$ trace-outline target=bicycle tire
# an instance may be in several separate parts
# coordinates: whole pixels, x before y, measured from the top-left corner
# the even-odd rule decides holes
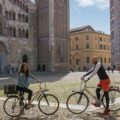
[[[111,111],[117,111],[120,110],[120,105],[117,105],[118,108],[117,109],[114,109],[114,104],[115,102],[117,102],[117,99],[118,97],[120,98],[120,90],[117,89],[111,89],[109,90],[109,97],[110,97],[110,105],[109,105],[109,108]],[[103,106],[106,107],[104,100],[105,101],[105,95],[103,95],[103,99],[102,99]],[[115,101],[115,97],[114,97],[117,94],[117,98],[116,98],[116,101]],[[112,92],[114,92],[114,96],[112,96]],[[114,97],[113,99],[112,97]],[[113,108],[112,108],[113,105]],[[118,95],[119,95],[119,96]],[[114,103],[113,102],[114,102]],[[119,103],[118,104],[119,104]]]
[[[4,109],[4,111],[7,115],[11,117],[16,117],[20,115],[24,112],[24,104],[23,101],[22,101],[18,98],[18,96],[11,96],[6,99],[3,105],[3,109]],[[11,114],[8,112],[10,108],[10,106],[8,107],[6,106],[7,105],[7,103],[9,104],[8,102],[12,103],[12,98],[14,100],[17,99],[19,103],[18,104],[20,105],[20,101],[22,103],[23,107],[20,107],[20,110],[19,113],[16,114]],[[13,109],[12,107],[11,109]],[[15,102],[15,101],[14,102]],[[12,106],[13,107],[13,106]],[[6,108],[7,107],[7,108]],[[8,108],[9,108],[9,109]],[[22,109],[21,109],[22,108]]]
[[[39,101],[38,101],[38,107],[40,111],[42,112],[43,114],[45,114],[45,115],[52,115],[58,111],[58,108],[59,108],[59,101],[57,97],[51,94],[43,94],[43,96],[42,97],[40,97]],[[49,104],[53,105],[52,104],[56,104],[55,106],[56,106],[55,110],[49,113],[47,112],[46,108],[48,109],[49,107],[52,107],[46,103],[49,102]],[[48,97],[52,97],[55,100],[56,103],[52,103],[52,102],[50,102],[52,99],[48,100]],[[41,104],[43,101],[46,101],[45,105],[41,105]],[[48,105],[48,107],[46,107]],[[44,108],[45,108],[45,111]],[[54,107],[54,105],[53,106]],[[42,108],[42,107],[44,107]],[[45,107],[46,107],[46,108]]]
[[[88,105],[89,105],[89,99],[85,93],[82,93],[82,92],[75,92],[75,93],[73,93],[68,97],[66,104],[67,108],[71,113],[73,113],[73,114],[80,114],[83,113],[88,108]],[[74,97],[75,95],[78,95],[81,96],[81,98],[83,98],[84,95],[84,101],[86,101],[86,105],[85,105],[85,108],[79,112],[77,112],[77,110],[74,111],[70,108],[70,106],[73,107],[69,104],[69,102],[71,98]],[[76,108],[78,107],[79,108],[80,108],[79,105],[78,106],[76,106]],[[81,99],[79,98],[79,99]],[[82,99],[83,100],[83,99]],[[86,100],[85,99],[86,99]],[[73,106],[74,107],[74,106]],[[73,108],[74,109],[74,108]]]

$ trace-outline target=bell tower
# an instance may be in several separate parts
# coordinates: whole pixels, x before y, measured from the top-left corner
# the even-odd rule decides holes
[[[42,71],[52,71],[67,70],[69,61],[69,22],[69,0],[36,0],[37,10],[38,37],[38,63],[41,70]]]

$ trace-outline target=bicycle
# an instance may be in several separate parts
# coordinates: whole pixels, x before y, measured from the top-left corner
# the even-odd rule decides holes
[[[5,95],[6,93],[8,98],[5,101],[3,107],[6,114],[11,117],[16,117],[20,115],[24,112],[24,110],[26,107],[27,103],[27,99],[21,100],[24,96],[25,95],[20,96],[20,93],[16,90],[16,86],[14,85],[9,85],[4,87]],[[44,89],[42,88],[42,84],[43,82],[40,81],[39,84],[39,90],[33,94],[31,102],[34,102],[32,101],[37,100],[38,102],[38,107],[41,112],[46,115],[51,115],[57,112],[59,107],[59,101],[57,97],[52,94],[45,93],[50,90],[46,89],[46,85],[44,82]]]
[[[87,82],[83,81],[82,80],[80,86],[81,90],[79,91],[71,91],[74,92],[70,95],[69,96],[67,99],[66,104],[68,110],[72,113],[76,114],[80,114],[84,112],[88,107],[90,101],[88,96],[89,95],[90,96],[96,101],[97,99],[95,95],[92,95],[94,94],[87,89],[90,88],[95,88],[97,87],[87,86]],[[110,103],[110,110],[112,111],[116,111],[120,110],[120,105],[118,105],[120,102],[120,90],[116,87],[111,87],[109,91]],[[101,91],[101,99],[100,97],[101,105],[103,105],[105,107],[106,105],[104,93],[105,92]],[[88,95],[87,95],[86,93],[88,93]],[[84,82],[84,86],[83,84]]]

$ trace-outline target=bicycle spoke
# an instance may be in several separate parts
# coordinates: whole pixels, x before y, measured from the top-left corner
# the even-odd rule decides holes
[[[88,106],[89,100],[88,102],[88,98],[85,94],[81,93],[76,93],[78,92],[74,93],[69,96],[66,105],[67,103],[67,107],[69,111],[75,114],[79,114],[85,111]]]
[[[39,101],[38,106],[41,112],[47,115],[52,115],[53,114],[58,110],[59,106],[59,102],[57,98],[53,95],[49,94],[46,94],[42,96]]]
[[[22,102],[19,98],[17,97],[10,97],[5,101],[4,106],[4,110],[6,114],[12,117],[15,117],[21,114],[22,111],[23,113],[24,107],[24,106],[21,107],[19,103]],[[22,104],[23,104],[24,103],[22,103]]]
[[[110,103],[109,104],[110,108],[112,111],[116,111],[120,109],[120,91],[115,89],[111,89],[109,92]],[[106,106],[106,100],[104,95],[103,101],[103,105]]]

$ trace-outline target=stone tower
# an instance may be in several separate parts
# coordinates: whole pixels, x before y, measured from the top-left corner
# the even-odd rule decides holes
[[[115,65],[116,67],[120,65],[120,0],[110,0],[110,23],[111,35],[112,49],[112,65]]]
[[[68,62],[69,58],[68,59],[69,53],[69,43],[68,45],[69,37],[69,0],[36,0],[37,9],[37,13],[38,31],[38,61],[39,65],[38,66],[41,71],[52,71],[67,70],[68,66]]]

